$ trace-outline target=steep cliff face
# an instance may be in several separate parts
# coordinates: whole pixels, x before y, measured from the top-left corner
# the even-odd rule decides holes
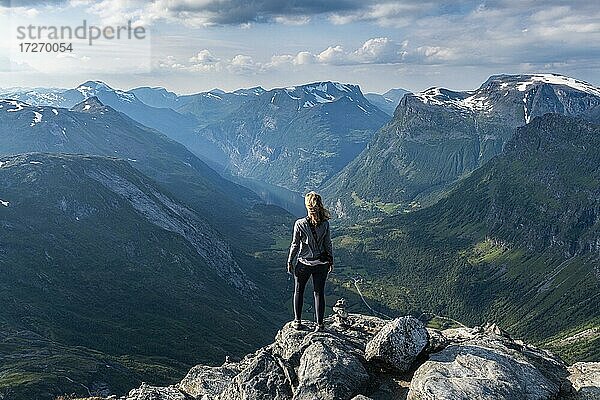
[[[327,320],[326,332],[297,331],[288,323],[278,333],[274,342],[239,361],[228,360],[220,366],[199,365],[193,368],[177,386],[157,387],[144,384],[118,400],[213,400],[266,399],[289,400],[312,399],[335,400],[381,400],[404,399],[413,400],[466,398],[471,399],[591,399],[600,394],[600,363],[578,363],[570,368],[550,353],[513,339],[496,325],[491,324],[484,327],[447,329],[442,331],[426,328],[416,319],[409,316],[387,321],[379,318],[350,313],[344,327],[336,325],[333,320]]]

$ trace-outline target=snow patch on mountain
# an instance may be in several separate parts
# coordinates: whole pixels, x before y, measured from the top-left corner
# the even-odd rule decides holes
[[[240,89],[236,90],[232,92],[233,94],[243,96],[259,96],[267,91],[263,88],[259,86],[259,87]],[[224,91],[223,94],[225,93]]]
[[[461,110],[470,111],[487,111],[491,110],[492,106],[487,97],[481,95],[476,92],[456,92],[446,89],[434,87],[422,92],[413,94],[413,96],[425,104],[431,105],[448,106]]]
[[[218,95],[214,94],[210,92],[208,92],[203,95],[206,97],[213,98],[215,99],[222,100],[222,97]]]
[[[357,107],[363,111],[364,113],[369,114],[370,114],[365,108],[358,104],[357,103]]]
[[[32,127],[41,122],[43,117],[43,114],[37,111],[33,111],[34,115],[34,119],[32,121],[30,125]]]
[[[0,108],[5,109],[6,112],[16,112],[21,111],[26,107],[28,107],[28,104],[15,100],[10,100],[6,99],[8,100],[0,100]],[[4,107],[14,107],[16,108],[7,109]]]
[[[120,90],[117,90],[112,88],[103,82],[99,81],[89,81],[77,87],[76,90],[82,94],[85,99],[93,97],[97,97],[99,93],[104,92],[112,92],[117,95],[120,100],[131,103],[137,100],[134,94]]]
[[[519,83],[517,86],[517,90],[522,91],[526,91],[532,85],[539,83],[545,83],[555,85],[562,85],[570,87],[576,90],[600,97],[600,89],[586,82],[565,76],[554,74],[537,74],[533,75],[530,75],[528,79]]]
[[[565,86],[578,91],[600,97],[600,89],[586,82],[556,74],[535,74],[531,75],[499,75],[490,77],[479,89],[472,91],[454,91],[436,87],[428,89],[422,92],[411,95],[425,104],[443,106],[467,112],[490,112],[493,108],[493,98],[499,92],[505,97],[512,93],[522,93],[524,104],[530,90],[541,84],[547,84],[559,86]],[[524,109],[526,122],[530,122],[526,104]]]

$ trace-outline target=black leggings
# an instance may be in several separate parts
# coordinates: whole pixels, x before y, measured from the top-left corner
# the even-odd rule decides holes
[[[323,323],[325,307],[325,302],[324,289],[329,267],[328,264],[324,264],[313,266],[306,265],[298,261],[294,271],[295,280],[294,303],[294,308],[295,320],[301,320],[305,287],[311,275],[313,278],[313,286],[315,305],[315,311],[316,321],[319,325]]]

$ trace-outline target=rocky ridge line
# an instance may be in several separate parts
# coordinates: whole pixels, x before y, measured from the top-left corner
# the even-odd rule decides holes
[[[482,327],[439,330],[425,328],[419,320],[409,316],[388,321],[375,317],[350,313],[347,328],[336,326],[332,318],[328,318],[326,332],[312,332],[313,323],[308,323],[306,330],[296,331],[289,322],[277,333],[275,341],[238,361],[227,360],[222,366],[196,365],[179,384],[167,387],[156,387],[145,384],[122,397],[110,396],[114,400],[247,400],[253,399],[286,400],[381,400],[404,399],[410,400],[493,399],[548,399],[571,400],[600,398],[600,363],[578,363],[569,367],[551,353],[513,339],[493,323]]]

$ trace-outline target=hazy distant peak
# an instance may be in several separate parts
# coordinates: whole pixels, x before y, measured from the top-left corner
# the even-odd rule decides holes
[[[91,113],[104,112],[107,108],[97,97],[93,96],[88,98],[81,102],[71,108],[71,111]]]

